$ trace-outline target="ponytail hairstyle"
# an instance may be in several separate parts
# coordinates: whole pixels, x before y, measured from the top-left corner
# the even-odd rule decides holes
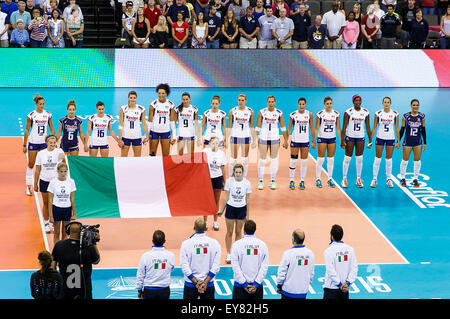
[[[41,100],[44,100],[44,98],[38,94],[36,94],[33,99],[33,102],[34,100],[35,104],[39,104],[37,103]]]
[[[76,105],[75,100],[70,100],[67,105],[67,110],[69,107],[69,106],[73,105],[75,108],[76,111]]]
[[[38,255],[38,259],[41,267],[40,272],[43,274],[50,270],[51,269],[51,265],[53,261],[52,255],[47,251],[45,250],[43,251],[41,251]]]
[[[98,101],[96,104],[96,108],[98,108],[100,106],[105,106],[105,105],[102,101]]]
[[[326,96],[324,99],[324,103],[325,103],[329,100],[333,101],[331,100],[333,99],[329,96]]]
[[[389,99],[390,103],[391,102],[391,98],[387,96],[385,97],[384,97],[382,101],[384,102],[385,99]]]
[[[306,105],[306,102],[307,104],[306,98],[302,97],[301,96],[298,100],[298,104],[300,101],[304,101]]]
[[[418,99],[415,99],[411,100],[410,106],[411,105],[415,102],[417,102],[420,106],[420,103]]]
[[[181,102],[181,104],[177,106],[177,109],[179,113],[181,113],[183,109],[183,102]],[[188,92],[184,92],[182,95],[182,97],[184,96],[188,96],[190,99],[190,94]]]

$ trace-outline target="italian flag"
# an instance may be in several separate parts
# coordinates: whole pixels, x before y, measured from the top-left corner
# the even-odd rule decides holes
[[[166,269],[166,263],[155,263],[154,265],[154,269]]]
[[[299,266],[303,265],[304,266],[308,265],[308,259],[298,259],[298,264]]]
[[[205,248],[196,248],[196,254],[200,255],[201,254],[207,254],[208,250],[207,251],[207,247],[203,247]]]
[[[214,198],[208,166],[205,153],[196,153],[179,156],[135,157],[121,157],[109,158],[78,156],[68,156],[70,176],[76,183],[75,201],[78,218],[143,218],[214,215],[217,210]]]
[[[340,256],[342,255],[338,256],[338,262],[347,261],[348,261],[348,255],[346,255]]]
[[[247,255],[258,255],[258,249],[247,249]]]

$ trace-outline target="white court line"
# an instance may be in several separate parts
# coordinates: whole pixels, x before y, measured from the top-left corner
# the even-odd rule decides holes
[[[378,228],[370,219],[350,197],[340,186],[334,179],[336,185],[347,198],[356,208],[375,229],[386,241],[394,250],[405,262],[406,264],[410,264],[409,262],[400,252],[390,241]],[[309,156],[313,159],[314,163],[316,163],[316,159],[309,153]],[[326,171],[322,165],[322,171],[328,176],[327,172]]]
[[[427,206],[425,205],[416,197],[414,195],[407,187],[402,187],[400,184],[399,180],[393,176],[391,176],[391,178],[396,185],[408,196],[421,208],[427,208]]]

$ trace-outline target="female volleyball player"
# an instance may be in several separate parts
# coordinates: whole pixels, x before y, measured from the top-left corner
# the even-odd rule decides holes
[[[128,95],[128,104],[121,106],[119,116],[119,134],[118,138],[120,142],[123,145],[121,149],[121,156],[127,158],[130,146],[132,146],[135,158],[141,156],[142,144],[142,135],[141,124],[144,130],[145,136],[143,141],[144,145],[149,139],[149,132],[145,115],[145,109],[143,106],[136,104],[137,94],[135,91],[130,91]]]
[[[225,173],[226,157],[224,152],[219,149],[219,139],[214,136],[210,138],[209,143],[210,147],[203,150],[206,154],[211,178],[212,186],[214,194],[217,210],[219,210],[220,199],[221,193],[224,187],[225,179]],[[214,215],[213,230],[219,230],[218,217],[217,215]],[[206,224],[206,228],[208,228],[207,220],[207,216],[203,216]]]
[[[419,112],[419,102],[416,98],[411,101],[411,111],[403,115],[402,124],[400,131],[400,140],[405,133],[405,137],[403,143],[403,157],[400,166],[401,182],[401,186],[406,187],[406,182],[405,177],[409,159],[412,150],[414,157],[414,166],[413,187],[419,187],[418,177],[420,172],[422,151],[426,151],[425,114]]]
[[[289,167],[290,185],[290,190],[295,190],[295,183],[294,181],[299,152],[300,150],[301,166],[301,177],[299,185],[300,190],[305,190],[305,185],[304,180],[306,175],[309,151],[309,137],[311,132],[313,142],[315,139],[315,133],[313,123],[313,114],[305,109],[307,103],[305,97],[298,98],[298,109],[290,114],[288,129],[290,133],[293,126],[293,130],[291,134],[291,141],[290,145],[291,149],[291,155]]]
[[[194,139],[196,139],[198,146],[201,146],[201,134],[198,122],[198,109],[194,106],[190,104],[191,99],[189,93],[186,92],[182,94],[182,102],[175,110],[175,122],[178,121],[178,139],[177,146],[178,154],[182,155],[184,152],[185,147],[188,153],[194,153],[195,146]]]
[[[55,135],[49,135],[44,139],[48,147],[39,152],[36,158],[35,167],[34,190],[41,193],[43,201],[43,207],[42,212],[44,220],[44,228],[45,232],[49,233],[51,232],[51,228],[49,220],[48,197],[48,193],[47,189],[51,180],[57,176],[57,166],[61,161],[65,161],[65,155],[63,150],[57,147],[57,140]]]
[[[332,175],[334,167],[334,158],[336,147],[336,134],[341,137],[341,133],[339,117],[339,112],[333,110],[333,101],[328,95],[324,100],[325,109],[318,112],[316,115],[315,131],[314,136],[317,136],[317,147],[318,155],[316,165],[316,186],[321,189],[322,185],[320,177],[325,155],[327,152],[327,161],[328,185],[333,188],[336,186],[332,178]],[[312,148],[316,148],[316,144],[313,140]]]
[[[121,148],[123,144],[118,138],[113,130],[112,131],[111,122],[113,118],[111,115],[105,114],[105,106],[103,102],[99,101],[96,103],[97,114],[91,115],[88,120],[88,125],[86,134],[85,139],[85,144],[84,146],[85,152],[89,152],[89,156],[96,157],[100,149],[100,157],[108,157],[109,153],[109,148],[108,137],[107,133],[109,129],[111,135],[116,141]],[[92,135],[90,139],[90,133],[92,129]]]
[[[175,143],[176,139],[175,112],[173,102],[167,99],[167,97],[170,93],[170,87],[166,84],[160,84],[155,88],[159,98],[155,100],[149,105],[149,114],[148,119],[151,124],[150,156],[155,156],[158,148],[159,142],[161,142],[162,153],[165,157],[170,154],[170,145]]]
[[[209,146],[210,138],[214,136],[218,138],[219,142],[219,146],[226,148],[227,131],[226,130],[226,113],[219,109],[220,103],[220,96],[214,95],[211,100],[211,109],[204,112],[202,122],[202,126],[201,131],[205,132],[204,137],[204,147]],[[206,127],[206,132],[205,129],[205,125]]]
[[[28,152],[28,164],[26,174],[26,194],[30,196],[32,195],[34,181],[33,180],[33,170],[35,163],[36,157],[39,151],[47,148],[47,144],[44,142],[47,135],[47,124],[51,134],[55,134],[52,122],[52,114],[44,109],[45,105],[45,101],[43,97],[36,94],[33,100],[36,106],[36,109],[27,115],[27,121],[24,135],[23,150],[24,154]]]
[[[356,183],[357,187],[362,188],[363,184],[361,178],[363,162],[363,153],[365,145],[365,135],[364,124],[366,129],[370,146],[372,142],[372,133],[370,127],[370,120],[369,111],[366,109],[361,107],[362,98],[358,95],[353,95],[352,100],[354,106],[346,110],[344,114],[343,125],[341,139],[341,148],[345,148],[345,154],[343,162],[343,179],[341,185],[343,187],[348,188],[347,175],[349,164],[353,155],[353,150],[355,150],[356,164],[356,170],[357,176]]]
[[[370,185],[373,188],[377,186],[377,178],[383,152],[384,146],[386,150],[385,160],[386,162],[386,184],[389,188],[393,188],[393,183],[391,179],[392,169],[392,157],[394,149],[394,144],[397,149],[400,148],[400,138],[398,120],[398,112],[391,109],[391,97],[384,97],[382,102],[383,106],[383,109],[376,112],[374,118],[374,123],[372,131],[372,137],[376,132],[375,151],[376,154],[373,165],[373,178]],[[367,148],[371,148],[371,144],[368,144]],[[395,143],[395,138],[397,138],[397,143]],[[377,124],[378,126],[378,132],[377,129]]]
[[[232,237],[234,232],[236,241],[242,238],[242,228],[246,220],[249,219],[249,198],[251,191],[251,185],[249,181],[244,178],[244,167],[240,164],[236,164],[233,169],[233,175],[225,182],[225,197],[222,206],[216,215],[221,216],[226,209],[225,217],[227,230],[225,239],[227,252],[226,259],[226,263],[231,263],[231,257]]]
[[[65,230],[66,225],[72,220],[76,220],[76,212],[74,198],[74,193],[76,189],[74,180],[68,177],[68,167],[66,163],[62,162],[57,165],[57,176],[51,180],[48,186],[48,202],[50,222],[54,224],[54,244],[60,240],[66,239],[67,235]]]
[[[231,156],[229,166],[229,175],[232,176],[233,168],[236,163],[239,149],[241,150],[242,162],[244,169],[244,179],[247,175],[248,171],[248,157],[250,145],[250,139],[252,139],[252,148],[256,148],[256,136],[254,128],[254,112],[251,108],[246,106],[247,98],[245,94],[240,94],[238,97],[238,105],[230,110],[229,115],[229,122],[228,126],[231,131],[230,135],[231,151]]]
[[[259,180],[258,185],[258,189],[261,190],[264,188],[263,179],[267,154],[270,149],[270,165],[271,178],[270,187],[272,189],[276,189],[276,184],[275,180],[278,167],[278,155],[280,143],[279,128],[280,125],[284,140],[283,147],[287,149],[289,136],[286,129],[283,115],[281,110],[275,108],[276,100],[274,96],[269,96],[267,99],[267,107],[258,112],[255,130],[259,134],[259,138],[258,142],[259,146],[259,152],[260,156],[258,162],[258,176]]]
[[[79,133],[82,142],[84,143],[84,134],[82,128],[82,120],[75,115],[76,109],[76,104],[74,100],[70,100],[68,103],[67,108],[68,115],[65,116],[59,120],[59,126],[57,134],[57,140],[61,139],[60,148],[64,151],[66,155],[79,155],[78,136]]]

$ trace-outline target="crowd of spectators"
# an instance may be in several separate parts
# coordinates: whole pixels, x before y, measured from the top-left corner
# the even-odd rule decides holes
[[[322,15],[312,15],[309,4],[320,0],[188,0],[148,0],[147,4],[140,1],[125,0],[122,4],[122,37],[128,40],[128,45],[133,47],[176,48],[232,48],[253,49],[257,48],[304,49],[310,48],[315,49],[327,48],[336,49],[411,48],[425,48],[426,42],[430,29],[430,23],[426,20],[426,15],[437,15],[440,25],[434,28],[439,28],[441,48],[450,48],[450,8],[447,0],[374,0],[363,10],[361,4],[363,0],[346,2],[344,11],[343,0],[339,0],[331,5],[331,9]],[[143,16],[137,12],[141,5],[143,9]],[[141,26],[140,32],[136,35],[136,25]],[[142,46],[139,41],[147,43]]]
[[[20,0],[16,2],[12,0],[6,0],[1,3],[0,20],[0,47],[13,47],[22,48],[26,47],[39,48],[63,48],[82,47],[83,41],[84,24],[83,15],[80,7],[76,4],[76,0]]]

